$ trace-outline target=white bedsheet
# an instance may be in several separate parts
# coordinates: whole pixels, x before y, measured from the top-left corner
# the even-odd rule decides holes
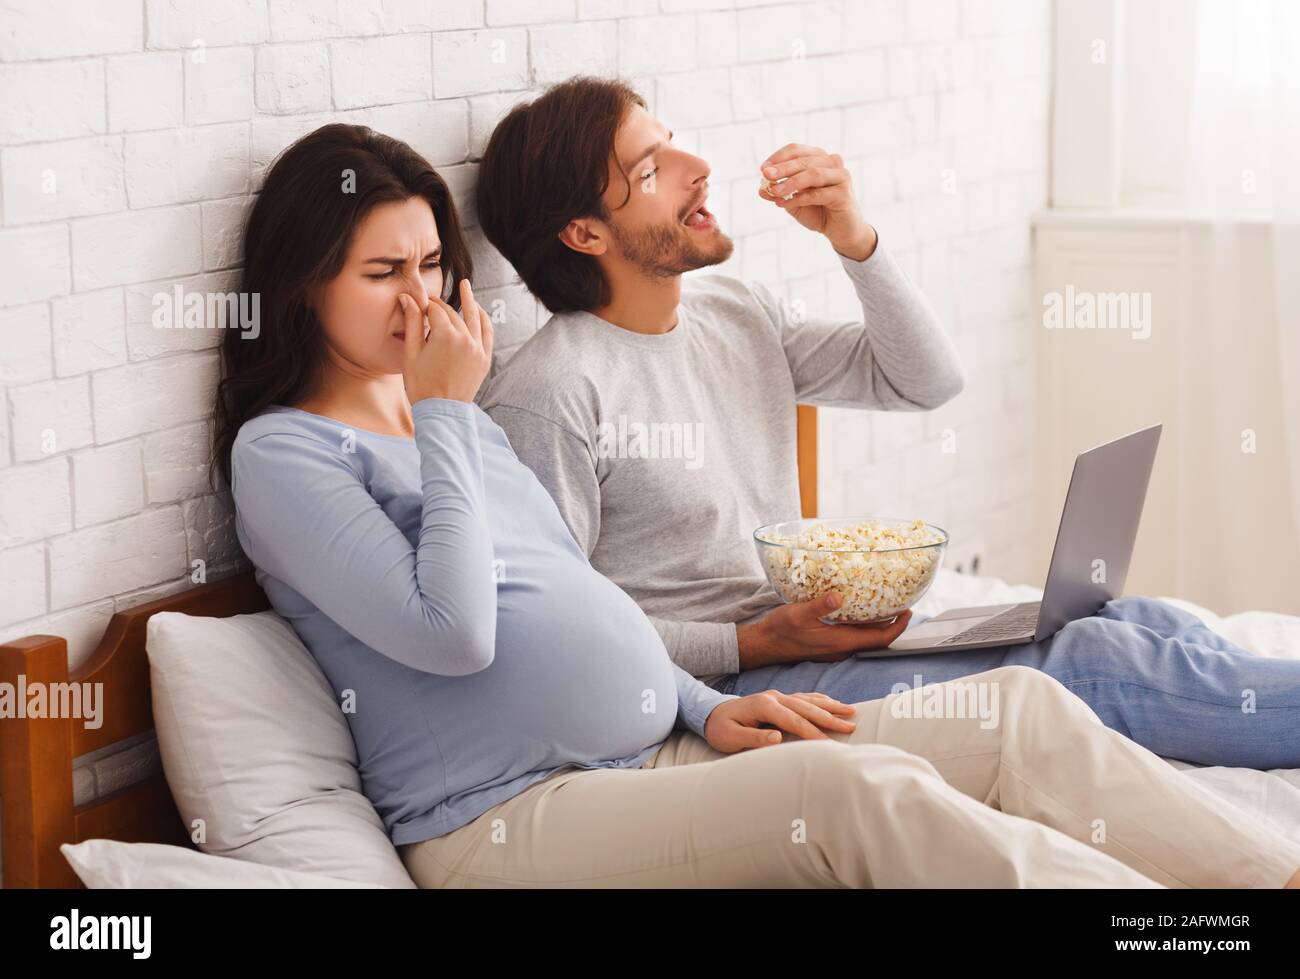
[[[1274,769],[1267,772],[1241,768],[1196,766],[1178,759],[1165,760],[1245,811],[1269,822],[1281,834],[1300,843],[1300,769]],[[1189,601],[1163,596],[1155,596],[1200,618],[1208,627],[1241,648],[1261,656],[1300,659],[1300,617],[1260,611],[1248,611],[1225,617]],[[1025,585],[1012,585],[998,578],[963,574],[941,568],[931,589],[916,606],[914,612],[934,615],[953,607],[1042,599],[1042,588]]]

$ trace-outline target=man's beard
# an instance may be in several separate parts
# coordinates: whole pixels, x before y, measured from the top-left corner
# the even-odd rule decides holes
[[[622,230],[617,223],[609,222],[612,235],[626,260],[635,265],[644,275],[652,277],[672,277],[696,269],[719,264],[726,261],[732,254],[734,245],[731,239],[719,231],[707,237],[707,244],[693,242],[690,236],[696,234],[682,225],[660,225],[629,232]]]

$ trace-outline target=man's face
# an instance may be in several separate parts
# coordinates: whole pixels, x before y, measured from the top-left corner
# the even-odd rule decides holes
[[[640,107],[632,105],[616,136],[609,185],[603,198],[609,216],[604,222],[610,230],[614,248],[645,275],[671,277],[693,269],[719,264],[729,258],[734,248],[732,240],[722,233],[707,205],[709,167],[704,160],[671,145],[672,133]],[[624,204],[629,184],[632,191]]]

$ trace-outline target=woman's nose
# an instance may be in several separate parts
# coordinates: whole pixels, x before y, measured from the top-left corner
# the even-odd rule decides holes
[[[402,271],[402,290],[412,297],[416,302],[421,312],[425,314],[430,303],[427,288],[421,277],[417,275],[413,277]]]

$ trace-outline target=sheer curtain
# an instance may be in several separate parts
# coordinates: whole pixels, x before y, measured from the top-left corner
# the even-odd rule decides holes
[[[1257,528],[1276,520],[1276,542],[1289,550],[1300,544],[1300,3],[1290,0],[1196,0],[1194,68],[1185,187],[1187,212],[1208,219],[1192,268],[1204,280],[1189,284],[1188,294],[1210,297],[1202,308],[1188,308],[1188,327],[1211,362],[1209,390],[1195,392],[1187,411],[1207,425],[1217,452],[1203,459],[1207,472],[1184,475],[1204,480],[1204,491],[1189,498],[1201,511],[1183,516]],[[1242,522],[1228,511],[1254,504],[1268,509],[1267,519]]]

